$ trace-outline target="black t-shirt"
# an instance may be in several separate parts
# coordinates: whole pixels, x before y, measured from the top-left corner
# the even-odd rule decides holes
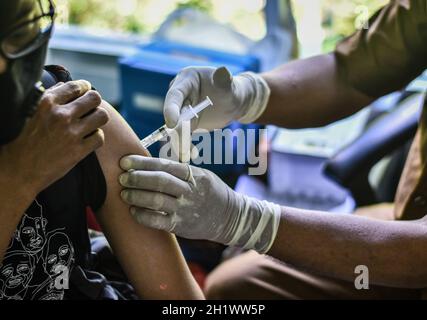
[[[96,155],[92,153],[77,165],[61,179],[56,182],[39,194],[31,205],[26,211],[17,227],[0,267],[0,299],[13,299],[50,300],[63,299],[69,285],[68,279],[75,268],[87,268],[90,263],[90,256],[91,252],[86,219],[86,211],[89,206],[95,211],[99,209],[105,201],[106,193],[106,183]]]

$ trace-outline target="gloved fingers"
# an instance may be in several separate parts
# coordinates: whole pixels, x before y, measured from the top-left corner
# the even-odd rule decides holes
[[[121,196],[124,201],[130,205],[151,210],[164,212],[169,214],[177,211],[178,207],[178,199],[172,196],[163,193],[132,189],[126,189],[121,192]]]
[[[127,172],[120,175],[119,180],[122,186],[126,188],[130,188],[151,191],[164,193],[173,196],[178,197],[183,194],[191,191],[189,184],[182,180],[166,172],[160,171],[147,171],[137,170],[135,171]]]
[[[231,89],[232,85],[232,82],[233,78],[229,70],[225,67],[218,67],[214,72],[212,76],[212,82],[214,86],[222,89],[227,90]]]
[[[191,174],[190,169],[188,164],[183,164],[178,162],[165,159],[157,158],[146,157],[137,155],[131,155],[121,158],[120,164],[121,168],[126,171],[131,170],[158,171],[166,172],[182,180],[186,181],[190,178]]]
[[[138,223],[146,226],[147,227],[165,231],[169,232],[173,232],[176,224],[173,220],[174,215],[168,215],[163,213],[141,208],[131,207],[131,213],[134,218]]]
[[[163,111],[166,125],[170,128],[174,128],[178,125],[179,119],[183,105],[185,100],[190,98],[191,93],[193,89],[193,80],[188,76],[184,73],[179,73],[175,78],[165,97],[164,107]]]

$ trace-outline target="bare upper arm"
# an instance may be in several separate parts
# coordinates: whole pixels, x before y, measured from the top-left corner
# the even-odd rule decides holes
[[[148,152],[140,145],[138,138],[124,120],[109,104],[104,102],[103,106],[109,113],[111,121],[103,128],[105,135],[105,145],[96,152],[106,179],[107,187],[107,195],[105,203],[97,215],[99,221],[108,240],[126,273],[140,296],[151,299],[184,298],[202,298],[201,292],[191,275],[183,258],[176,240],[172,235],[165,232],[146,228],[136,223],[129,213],[129,206],[121,200],[120,193],[122,189],[118,181],[119,176],[122,172],[119,163],[121,157],[130,154],[137,154],[147,156]]]

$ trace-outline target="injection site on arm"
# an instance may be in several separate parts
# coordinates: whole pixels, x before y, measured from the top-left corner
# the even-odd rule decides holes
[[[180,121],[189,121],[194,118],[198,117],[198,113],[199,113],[209,106],[214,106],[210,98],[206,97],[205,99],[195,106],[193,107],[190,105],[183,111],[180,117]],[[170,135],[170,133],[175,129],[171,129],[164,125],[153,132],[143,139],[141,141],[142,146],[146,148],[166,137]]]

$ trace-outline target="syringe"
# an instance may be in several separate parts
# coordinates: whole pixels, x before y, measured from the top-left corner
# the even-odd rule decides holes
[[[193,107],[191,105],[187,106],[183,112],[180,117],[180,121],[188,121],[194,118],[194,117],[198,117],[198,113],[199,113],[206,108],[214,105],[208,96],[206,99],[200,102],[200,103]],[[140,141],[143,147],[147,148],[156,142],[164,138],[170,134],[170,132],[174,130],[169,128],[165,125],[156,130],[146,137]]]

